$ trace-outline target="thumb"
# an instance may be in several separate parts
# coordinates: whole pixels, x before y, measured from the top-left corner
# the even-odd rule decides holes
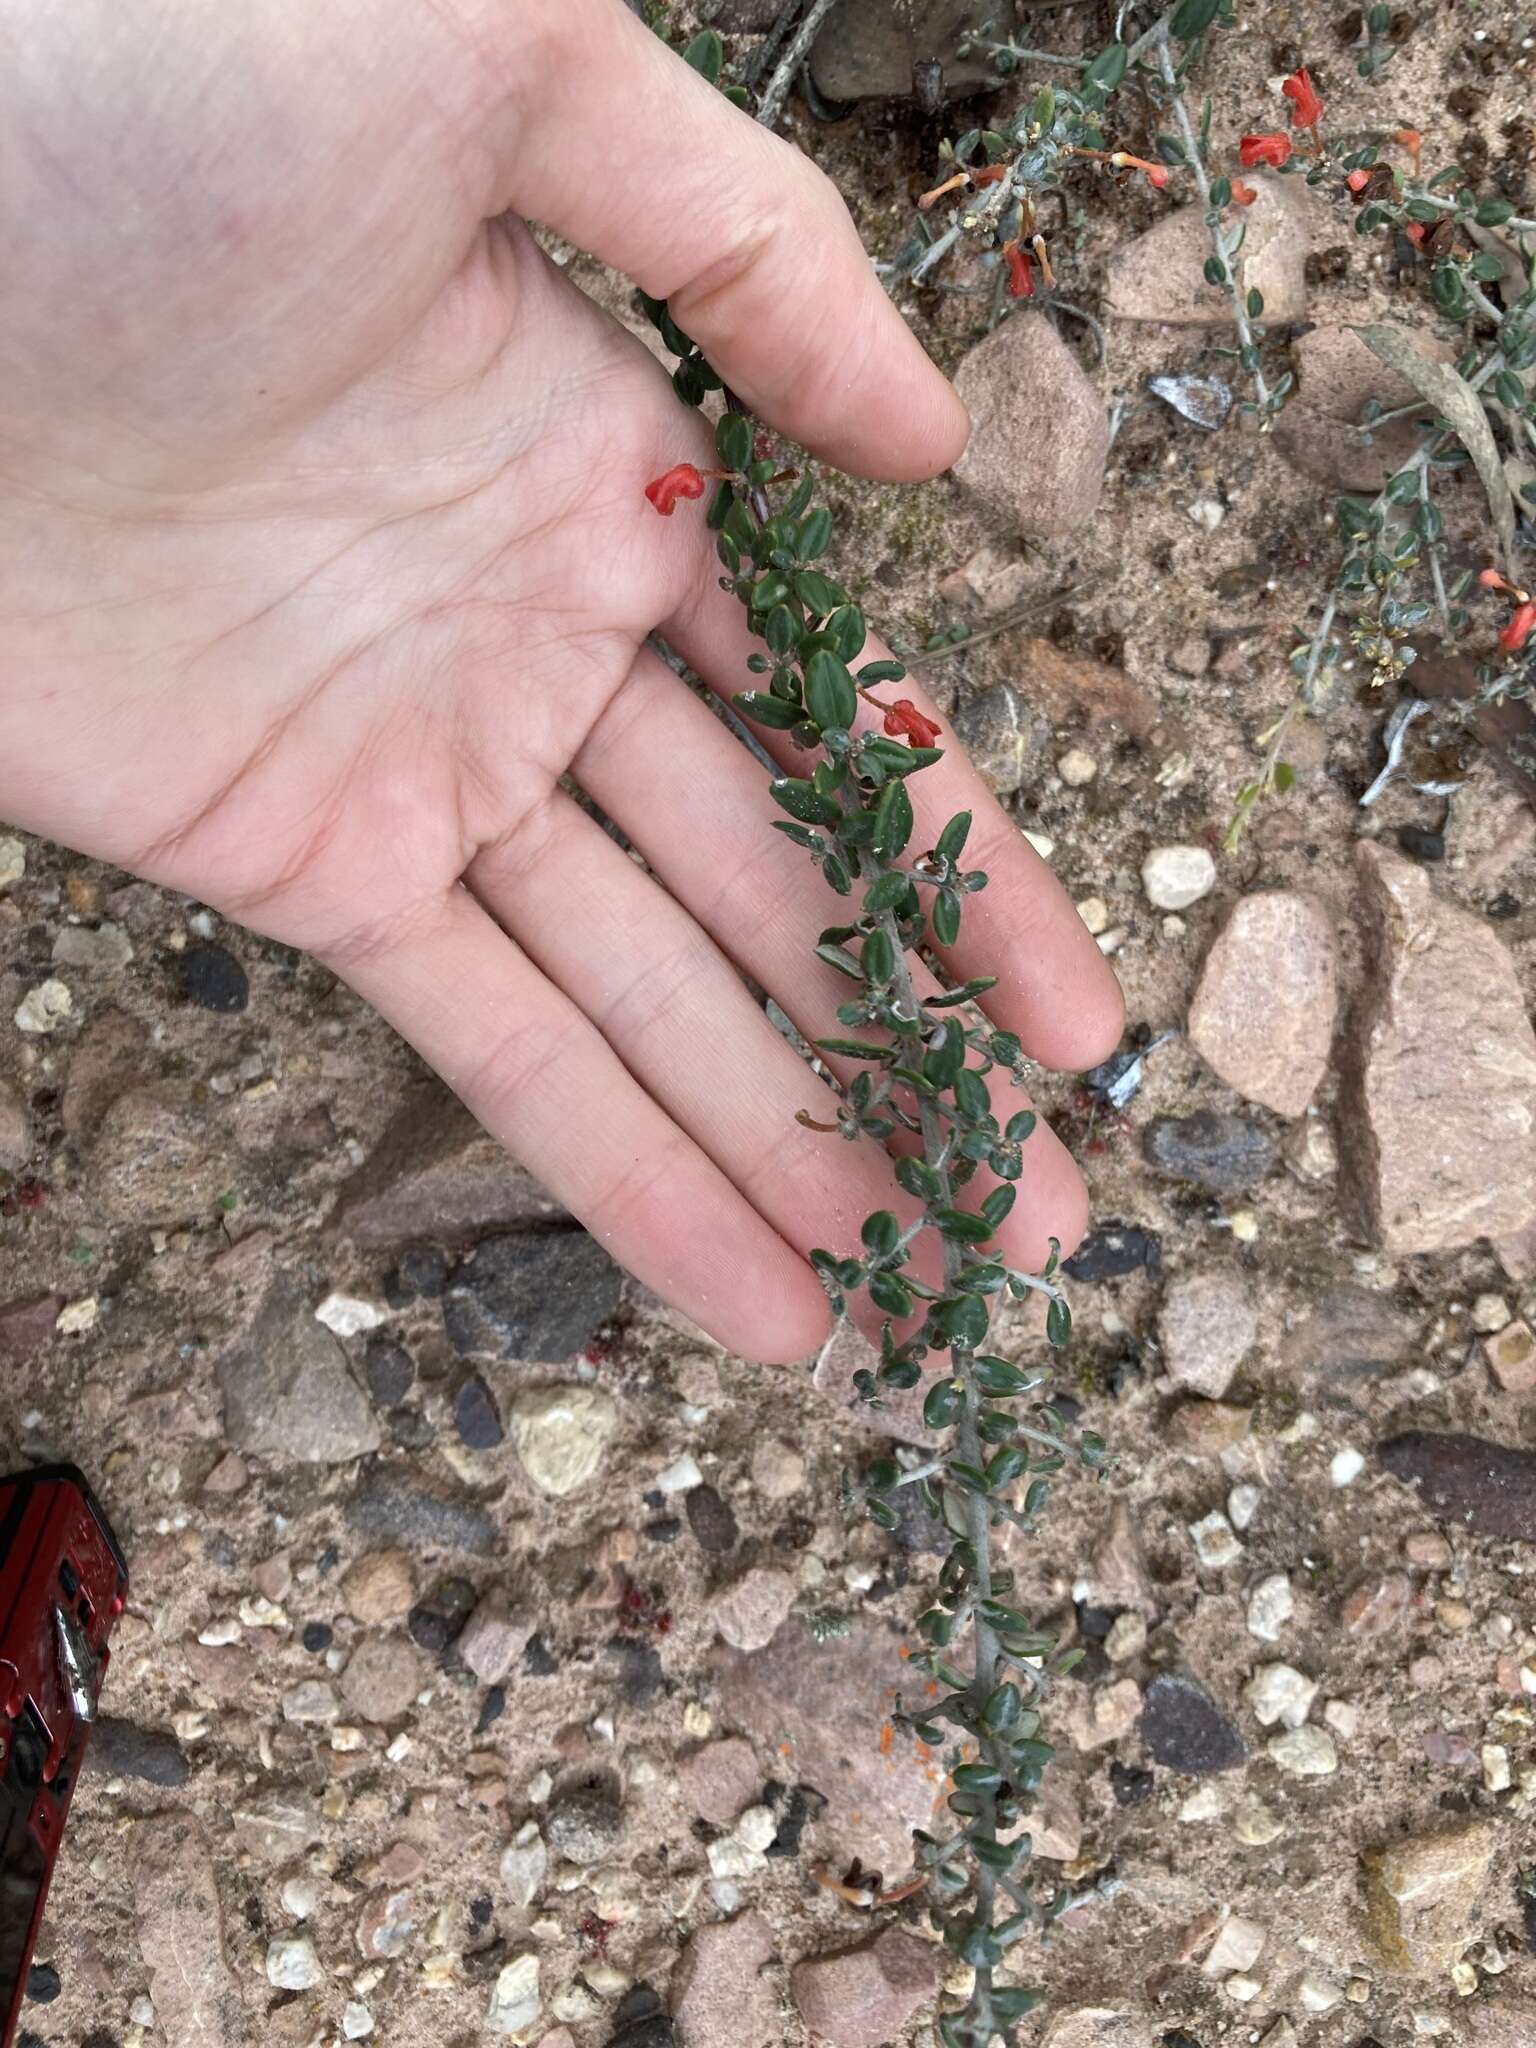
[[[668,302],[673,318],[747,404],[783,432],[846,471],[895,481],[930,476],[952,463],[964,448],[969,422],[958,397],[918,344],[880,286],[839,193],[798,151],[743,113],[676,56],[618,0],[558,0],[538,27],[536,61],[522,64],[513,96],[517,127],[504,170],[506,205],[549,225]]]

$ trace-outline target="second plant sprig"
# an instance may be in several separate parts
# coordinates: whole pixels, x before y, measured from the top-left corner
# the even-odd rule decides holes
[[[874,1520],[894,1527],[903,1490],[913,1487],[953,1537],[911,1666],[929,1686],[902,1717],[918,1738],[944,1750],[950,1782],[945,1823],[917,1837],[938,1924],[947,1947],[975,1972],[970,1999],[938,2022],[945,2048],[983,2048],[1015,2040],[1014,2023],[1039,2001],[1005,1966],[1013,1946],[1067,1902],[1029,1875],[1026,1819],[1052,1749],[1042,1735],[1042,1702],[1074,1658],[1015,1603],[1013,1577],[998,1553],[1005,1530],[1033,1530],[1054,1476],[1071,1459],[1101,1465],[1104,1446],[1091,1436],[1072,1446],[1046,1394],[1048,1367],[1019,1365],[989,1347],[996,1304],[1043,1292],[1051,1342],[1065,1343],[1071,1320],[1051,1263],[1042,1275],[1016,1269],[996,1247],[997,1234],[1013,1206],[1034,1113],[995,1114],[989,1078],[1022,1079],[1022,1049],[1014,1034],[993,1029],[976,1005],[994,981],[983,976],[920,998],[910,963],[956,941],[967,901],[988,879],[963,864],[970,814],[952,816],[929,849],[915,850],[911,780],[942,758],[938,726],[909,700],[888,695],[906,672],[893,660],[859,661],[868,637],[862,612],[820,564],[833,534],[831,512],[812,505],[812,483],[757,453],[751,420],[727,410],[715,434],[721,468],[708,513],[724,575],[765,647],[747,665],[763,681],[734,700],[743,717],[788,736],[805,755],[804,772],[777,776],[768,787],[783,816],[775,827],[804,849],[849,913],[821,932],[816,953],[848,981],[835,1036],[817,1040],[818,1051],[859,1066],[828,1129],[883,1142],[904,1131],[921,1147],[894,1162],[895,1182],[920,1209],[909,1221],[887,1208],[866,1217],[858,1250],[816,1250],[810,1257],[838,1312],[862,1289],[884,1316],[879,1363],[855,1380],[868,1403],[919,1386],[931,1354],[946,1361],[929,1385],[922,1414],[944,1447],[912,1469],[880,1457],[861,1473],[858,1492]],[[705,473],[684,463],[646,492],[659,511],[704,493]],[[935,1239],[942,1256],[920,1273],[913,1254]],[[876,712],[880,729],[860,728],[861,701]]]

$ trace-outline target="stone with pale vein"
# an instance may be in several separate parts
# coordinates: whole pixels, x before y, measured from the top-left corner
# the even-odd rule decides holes
[[[1347,1193],[1373,1241],[1396,1255],[1452,1249],[1484,1238],[1509,1239],[1536,1219],[1536,1043],[1513,960],[1485,919],[1437,896],[1424,869],[1370,841],[1356,849],[1370,922],[1366,982],[1350,1044],[1341,1149]]]
[[[1301,891],[1275,890],[1252,894],[1239,900],[1208,953],[1188,1016],[1190,1042],[1217,1074],[1242,1096],[1289,1118],[1303,1114],[1326,1072],[1337,1004],[1336,950],[1332,921],[1319,898]]]

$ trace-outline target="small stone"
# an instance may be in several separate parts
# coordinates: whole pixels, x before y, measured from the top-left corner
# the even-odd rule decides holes
[[[1346,1632],[1352,1637],[1373,1638],[1386,1634],[1400,1623],[1412,1603],[1412,1584],[1402,1573],[1385,1573],[1368,1576],[1353,1587],[1342,1604],[1341,1619]]]
[[[1098,774],[1098,764],[1095,758],[1084,749],[1072,748],[1057,760],[1057,772],[1061,779],[1069,788],[1085,788]]]
[[[399,1718],[411,1709],[422,1683],[422,1667],[416,1651],[403,1636],[366,1639],[353,1653],[340,1680],[341,1695],[359,1720],[384,1724]]]
[[[1142,1151],[1149,1164],[1166,1175],[1221,1194],[1242,1192],[1258,1184],[1273,1168],[1277,1156],[1274,1142],[1256,1122],[1238,1115],[1202,1110],[1182,1118],[1164,1117],[1154,1118],[1143,1130]]]
[[[56,978],[49,978],[28,991],[14,1011],[14,1021],[21,1032],[28,1035],[48,1035],[73,1012],[73,996],[67,985]]]
[[[956,388],[973,421],[969,443],[951,472],[962,490],[1012,535],[1039,537],[1068,535],[1086,526],[1098,507],[1110,442],[1109,419],[1102,399],[1072,350],[1045,318],[1027,316],[1006,321],[963,357],[955,377]]]
[[[977,48],[960,57],[956,51],[967,31],[978,31],[996,12],[974,0],[930,0],[921,9],[893,11],[884,0],[849,0],[846,5],[833,9],[812,45],[810,70],[815,88],[825,100],[842,101],[913,95],[915,68],[936,59],[942,64],[941,91],[946,96],[992,88],[996,84],[990,57]]]
[[[1284,1830],[1284,1824],[1278,1815],[1257,1798],[1249,1797],[1239,1808],[1234,1818],[1233,1831],[1236,1838],[1247,1846],[1262,1847],[1278,1839]]]
[[[1188,677],[1196,678],[1205,674],[1211,664],[1211,647],[1209,639],[1203,634],[1195,634],[1180,643],[1168,656],[1169,665],[1177,672]]]
[[[176,1788],[188,1783],[192,1768],[178,1743],[168,1733],[144,1727],[130,1720],[108,1715],[97,1719],[86,1754],[87,1768],[102,1776],[131,1778],[163,1788]]]
[[[1246,1624],[1248,1632],[1261,1641],[1278,1642],[1282,1627],[1293,1617],[1295,1610],[1294,1596],[1288,1576],[1282,1572],[1265,1576],[1253,1588],[1248,1601]]]
[[[1240,1768],[1247,1759],[1247,1747],[1235,1726],[1196,1679],[1184,1673],[1163,1673],[1147,1687],[1140,1723],[1141,1736],[1155,1761],[1175,1771],[1193,1775],[1208,1775]]]
[[[1063,1262],[1062,1270],[1068,1277],[1081,1282],[1092,1283],[1115,1279],[1136,1271],[1159,1266],[1161,1258],[1161,1244],[1156,1234],[1131,1224],[1107,1223],[1089,1232],[1076,1253]]]
[[[1491,1336],[1503,1330],[1510,1324],[1512,1313],[1505,1297],[1500,1293],[1487,1292],[1478,1295],[1473,1302],[1471,1318],[1474,1330],[1485,1336]]]
[[[723,1555],[735,1546],[739,1533],[736,1519],[728,1504],[712,1485],[695,1485],[686,1493],[685,1508],[690,1528],[701,1548],[710,1554]]]
[[[1209,235],[1200,206],[1180,208],[1113,252],[1105,268],[1106,310],[1115,318],[1189,326],[1226,326],[1231,318],[1229,294],[1203,279],[1209,252]],[[1303,320],[1307,302],[1305,263],[1310,238],[1311,196],[1293,178],[1279,179],[1259,173],[1246,178],[1256,197],[1244,210],[1244,286],[1262,292],[1265,321],[1281,324]]]
[[[797,1595],[796,1582],[789,1574],[757,1566],[714,1596],[710,1603],[710,1615],[717,1633],[737,1650],[754,1651],[765,1647],[786,1619]]]
[[[1268,1727],[1280,1721],[1288,1729],[1297,1729],[1305,1723],[1318,1690],[1318,1684],[1294,1667],[1283,1662],[1258,1667],[1245,1688],[1244,1695],[1261,1726]]]
[[[1153,2035],[1149,2032],[1142,2012],[1121,2007],[1085,2006],[1060,2011],[1052,2015],[1038,2048],[1152,2048]]]
[[[462,1383],[454,1399],[454,1420],[459,1439],[471,1450],[483,1451],[491,1449],[501,1442],[504,1433],[494,1397],[484,1379],[475,1373]]]
[[[1139,1656],[1146,1647],[1148,1636],[1148,1627],[1145,1617],[1138,1612],[1130,1611],[1118,1616],[1104,1641],[1104,1653],[1109,1662],[1118,1664],[1130,1661]]]
[[[1404,1544],[1404,1555],[1407,1562],[1423,1569],[1436,1570],[1447,1570],[1453,1562],[1453,1553],[1450,1545],[1444,1537],[1435,1531],[1414,1531],[1406,1538]]]
[[[275,1989],[301,1991],[314,1989],[325,1981],[325,1974],[312,1940],[306,1936],[283,1936],[270,1941],[266,1952],[265,1967],[268,1981]]]
[[[1334,1980],[1317,1971],[1307,1971],[1301,1978],[1297,1986],[1299,2000],[1304,2009],[1313,2013],[1323,2013],[1331,2010],[1344,1999],[1343,1987]]]
[[[340,1583],[348,1611],[364,1626],[377,1626],[397,1619],[408,1612],[417,1596],[413,1563],[408,1553],[396,1548],[367,1554],[350,1567]]]
[[[900,1929],[890,1928],[856,1947],[805,1960],[793,1966],[790,1976],[792,1994],[802,2020],[812,2033],[842,2048],[883,2048],[918,2010],[932,2001],[938,1985],[933,1946]]]
[[[0,1171],[20,1173],[32,1154],[33,1139],[30,1116],[21,1097],[9,1083],[0,1078]]]
[[[26,870],[25,846],[21,840],[13,836],[0,836],[0,891],[7,890],[24,878]]]
[[[1337,1147],[1331,1129],[1317,1112],[1309,1110],[1305,1116],[1288,1130],[1282,1143],[1282,1154],[1286,1167],[1295,1177],[1306,1185],[1319,1186],[1334,1179],[1339,1167]]]
[[[669,1988],[671,2010],[685,2048],[773,2048],[782,2038],[778,1995],[763,1971],[774,1955],[774,1940],[768,1922],[755,1912],[696,1929],[678,1961]]]
[[[1442,832],[1411,824],[1400,825],[1396,834],[1397,845],[1408,857],[1421,863],[1437,863],[1445,858],[1445,840]]]
[[[1470,1914],[1482,1895],[1497,1839],[1493,1825],[1476,1819],[1447,1829],[1420,1834],[1368,1853],[1362,1858],[1368,1928],[1387,1967],[1417,1977],[1441,1977],[1458,1959],[1471,1938]]]
[[[1199,1522],[1189,1525],[1189,1533],[1201,1563],[1211,1569],[1223,1569],[1238,1562],[1243,1554],[1243,1549],[1224,1513],[1215,1509]]]
[[[460,1353],[559,1364],[579,1354],[619,1304],[621,1272],[594,1238],[577,1229],[490,1236],[479,1244],[472,1258],[457,1269],[443,1299],[444,1325],[450,1340]]]
[[[332,1292],[314,1310],[315,1319],[339,1337],[347,1338],[375,1329],[384,1319],[382,1312],[371,1302],[338,1292]]]
[[[476,1606],[458,1639],[457,1648],[461,1661],[483,1684],[495,1686],[506,1680],[525,1651],[533,1632],[532,1619],[515,1617],[509,1611],[504,1595],[498,1592],[486,1596]]]
[[[340,1708],[333,1686],[322,1680],[306,1680],[291,1688],[283,1695],[281,1704],[283,1719],[298,1725],[329,1725],[339,1720]]]
[[[1528,1394],[1536,1391],[1536,1338],[1523,1318],[1509,1322],[1495,1334],[1485,1340],[1483,1348],[1490,1370],[1501,1389],[1507,1393]]]
[[[1348,1487],[1365,1468],[1365,1457],[1353,1447],[1345,1447],[1335,1454],[1329,1464],[1329,1476],[1331,1485],[1336,1488]]]
[[[682,1795],[699,1817],[717,1826],[730,1826],[760,1788],[761,1778],[751,1744],[736,1736],[715,1741],[677,1762],[676,1768]]]
[[[1426,872],[1368,840],[1356,848],[1371,925],[1366,984],[1351,1039],[1349,1083],[1340,1100],[1350,1128],[1344,1157],[1352,1172],[1349,1192],[1375,1243],[1394,1255],[1452,1249],[1482,1238],[1509,1238],[1536,1217],[1536,1043],[1513,961],[1484,918],[1436,896]]]
[[[1248,1971],[1256,1963],[1266,1943],[1267,1932],[1260,1924],[1236,1914],[1228,1914],[1221,1924],[1215,1940],[1200,1966],[1204,1975],[1223,1976],[1234,1970]]]
[[[347,1503],[344,1512],[348,1524],[361,1533],[419,1549],[442,1548],[487,1555],[496,1547],[497,1527],[483,1508],[384,1480],[375,1480]]]
[[[953,716],[952,730],[988,787],[998,796],[1013,794],[1023,786],[1029,774],[1031,760],[1049,732],[1049,724],[1028,708],[1010,683],[1001,682],[965,700]]]
[[[1235,1273],[1213,1269],[1179,1275],[1169,1283],[1160,1312],[1160,1331],[1166,1370],[1174,1383],[1209,1399],[1219,1400],[1226,1394],[1238,1367],[1258,1338],[1258,1321],[1247,1287]]]
[[[1216,1458],[1248,1436],[1253,1413],[1242,1406],[1191,1398],[1176,1405],[1167,1419],[1166,1432],[1169,1444],[1185,1457]]]
[[[1269,1738],[1265,1749],[1277,1766],[1288,1774],[1299,1777],[1329,1775],[1338,1769],[1338,1754],[1332,1737],[1326,1730],[1309,1724],[1287,1729],[1284,1733]]]
[[[1384,1469],[1403,1482],[1417,1486],[1424,1504],[1441,1517],[1476,1533],[1513,1541],[1536,1542],[1536,1453],[1491,1443],[1467,1435],[1409,1431],[1378,1445],[1377,1457]]]
[[[1239,1532],[1246,1531],[1251,1525],[1263,1500],[1263,1489],[1246,1481],[1233,1486],[1228,1495],[1227,1508],[1228,1518]]]
[[[439,1299],[445,1291],[449,1272],[447,1255],[435,1245],[409,1246],[401,1255],[397,1264],[386,1277],[384,1288],[386,1299],[391,1307],[400,1308],[414,1301]]]
[[[342,2020],[342,2033],[347,2040],[358,2040],[366,2037],[374,2031],[375,2021],[369,2008],[358,2000],[349,2000],[343,2005]]]
[[[99,1313],[99,1302],[97,1296],[92,1295],[64,1304],[60,1309],[54,1326],[59,1335],[69,1336],[86,1334],[96,1326]]]
[[[1508,1790],[1512,1782],[1509,1751],[1506,1746],[1495,1744],[1484,1744],[1479,1753],[1485,1789],[1495,1794]]]
[[[524,1825],[514,1842],[503,1852],[500,1864],[501,1882],[514,1903],[523,1908],[531,1906],[544,1884],[548,1861],[548,1852],[535,1823],[531,1821]]]
[[[1360,1715],[1359,1710],[1353,1703],[1341,1700],[1328,1700],[1323,1711],[1323,1720],[1344,1741],[1352,1740],[1358,1731]]]
[[[304,1463],[340,1463],[378,1449],[381,1438],[377,1421],[334,1336],[319,1327],[287,1280],[275,1281],[247,1338],[226,1353],[219,1363],[227,1438],[242,1451]]]
[[[494,2034],[519,2034],[535,2024],[541,2012],[540,1963],[537,1953],[529,1952],[515,1957],[501,1968],[495,1981],[484,2022],[485,2029]]]
[[[1072,1700],[1067,1719],[1067,1726],[1075,1747],[1083,1751],[1089,1751],[1121,1742],[1135,1726],[1142,1707],[1141,1689],[1133,1678],[1125,1678],[1111,1684],[1098,1686]]]
[[[543,1491],[554,1496],[568,1495],[594,1475],[618,1421],[618,1411],[611,1397],[597,1388],[573,1385],[536,1390],[518,1396],[512,1404],[510,1433],[514,1447],[528,1477]]]
[[[1102,898],[1096,896],[1082,899],[1076,906],[1079,915],[1090,934],[1096,936],[1103,933],[1108,927],[1110,915],[1108,908]]]
[[[128,935],[120,925],[108,922],[99,926],[67,925],[57,935],[52,950],[52,958],[55,966],[88,974],[108,974],[120,972],[133,961],[134,950]]]
[[[753,1449],[750,1469],[753,1486],[767,1499],[780,1500],[792,1497],[804,1487],[806,1475],[805,1462],[801,1454],[779,1438],[758,1438]]]
[[[1217,1074],[1239,1094],[1288,1118],[1302,1115],[1326,1072],[1337,1004],[1336,950],[1331,918],[1319,898],[1302,892],[1276,890],[1246,896],[1236,905],[1208,953],[1187,1019],[1190,1042]]]
[[[1215,886],[1217,872],[1214,859],[1207,849],[1199,846],[1173,844],[1155,848],[1146,855],[1141,868],[1143,890],[1151,904],[1158,909],[1175,912],[1184,910],[1208,895]]]
[[[584,1779],[557,1792],[547,1811],[543,1831],[550,1846],[569,1861],[585,1868],[601,1862],[616,1846],[624,1830],[624,1814],[614,1789],[605,1778]]]
[[[246,1010],[249,998],[249,979],[242,964],[224,947],[211,943],[189,946],[179,957],[178,972],[183,994],[200,1007],[213,1012],[234,1013]]]

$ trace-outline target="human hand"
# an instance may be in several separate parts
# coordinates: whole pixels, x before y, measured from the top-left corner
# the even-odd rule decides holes
[[[828,1031],[841,989],[810,949],[836,905],[777,833],[760,768],[644,644],[657,627],[723,693],[744,687],[748,642],[701,517],[655,518],[641,486],[680,458],[708,462],[708,440],[645,348],[574,289],[513,214],[545,221],[669,303],[746,404],[841,467],[900,480],[935,473],[964,445],[964,412],[883,297],[833,187],[684,66],[616,0],[313,5],[283,0],[209,14],[145,0],[38,11],[0,0],[8,100],[0,204],[10,274],[0,310],[0,816],[168,885],[319,958],[378,1008],[620,1261],[739,1353],[800,1357],[825,1335],[827,1308],[804,1251],[854,1245],[863,1215],[891,1201],[887,1162],[798,1125],[816,1085],[741,983],[744,969],[812,1036]],[[920,835],[963,806],[977,813],[966,857],[993,877],[969,908],[953,966],[1002,976],[988,1008],[1047,1064],[1082,1065],[1107,1053],[1121,1024],[1115,983],[1067,900],[955,750],[915,783]],[[1082,1230],[1083,1189],[1062,1146],[1037,1131],[1005,1245],[1020,1265]],[[643,872],[558,785],[569,772],[650,863]]]

